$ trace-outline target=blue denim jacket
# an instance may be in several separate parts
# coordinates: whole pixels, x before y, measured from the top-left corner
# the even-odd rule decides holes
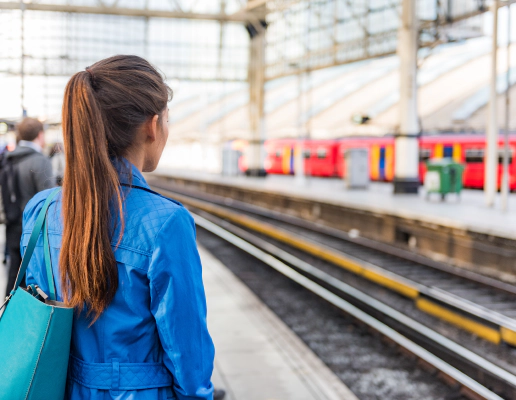
[[[121,183],[132,183],[132,188],[122,187],[124,194],[125,229],[120,244],[112,243],[118,267],[118,289],[112,302],[92,326],[84,313],[76,314],[73,327],[70,362],[66,397],[70,399],[179,399],[212,399],[213,387],[211,382],[214,354],[214,347],[206,326],[206,305],[200,260],[195,241],[195,227],[192,217],[180,203],[146,191],[149,187],[140,172],[132,165],[132,179],[125,174],[120,174]],[[48,210],[49,239],[54,277],[58,300],[62,300],[58,264],[62,232],[61,197],[60,193]],[[24,212],[21,245],[24,252],[39,211],[51,190],[38,193],[29,203]],[[48,293],[48,284],[45,272],[42,242],[41,237],[27,270],[27,284],[37,284]]]

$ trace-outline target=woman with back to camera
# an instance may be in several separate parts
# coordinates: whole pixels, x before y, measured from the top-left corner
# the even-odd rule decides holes
[[[67,399],[213,399],[213,387],[210,381],[213,367],[214,349],[206,324],[206,305],[193,219],[181,204],[152,192],[141,173],[156,169],[168,136],[167,105],[172,93],[160,74],[144,59],[134,56],[116,56],[98,62],[72,77],[65,90],[62,121],[66,162],[62,191],[50,206],[47,216],[51,257],[58,299],[75,308],[66,395]],[[36,284],[48,293],[48,284],[45,273],[43,247],[37,247],[27,271],[27,284]],[[25,208],[22,246],[25,251],[36,218],[50,190],[36,195]]]

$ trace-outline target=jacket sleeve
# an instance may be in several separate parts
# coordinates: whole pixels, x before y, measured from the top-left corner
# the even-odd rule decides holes
[[[164,350],[164,362],[174,378],[174,390],[178,400],[212,399],[213,388],[211,377],[213,368],[214,348],[206,323],[206,303],[202,277],[202,269],[195,241],[195,227],[193,219],[185,208],[180,208],[165,222],[157,236],[148,275],[150,281],[151,309],[157,323],[159,336]]]

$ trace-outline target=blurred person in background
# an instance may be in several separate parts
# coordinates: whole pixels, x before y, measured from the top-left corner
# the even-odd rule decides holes
[[[65,163],[65,158],[63,144],[61,143],[55,143],[52,147],[50,153],[50,158],[54,175],[56,180],[57,185],[62,186],[62,180],[64,175]]]
[[[9,268],[6,295],[12,290],[21,261],[20,246],[20,241],[22,233],[22,217],[24,208],[30,199],[38,192],[55,186],[55,180],[53,175],[51,162],[42,152],[45,145],[45,134],[43,125],[39,120],[32,118],[25,118],[17,127],[17,147],[12,151],[5,153],[2,162],[2,168],[0,174],[0,180],[2,199],[6,221],[6,248],[9,255]]]

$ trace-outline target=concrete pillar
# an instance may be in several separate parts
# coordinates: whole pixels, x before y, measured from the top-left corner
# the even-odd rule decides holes
[[[490,78],[490,97],[488,113],[488,122],[486,142],[485,159],[484,192],[486,205],[490,207],[494,205],[495,197],[497,189],[498,151],[498,133],[499,128],[497,114],[497,94],[496,90],[497,78],[497,52],[498,46],[497,42],[498,36],[498,0],[495,0],[492,5],[493,23],[492,50]]]
[[[399,32],[398,53],[400,60],[400,119],[399,132],[395,139],[395,166],[394,193],[417,193],[419,185],[419,138],[420,130],[417,103],[417,61],[418,39],[418,29],[416,11],[416,2],[412,0],[402,0],[402,19]]]
[[[264,115],[264,94],[265,72],[265,36],[266,24],[264,20],[259,20],[252,23],[251,22],[246,25],[250,38],[250,45],[248,75],[250,104],[250,120],[251,138],[246,153],[247,167],[246,175],[255,176],[265,176],[264,161],[265,156],[264,145],[265,138]]]

